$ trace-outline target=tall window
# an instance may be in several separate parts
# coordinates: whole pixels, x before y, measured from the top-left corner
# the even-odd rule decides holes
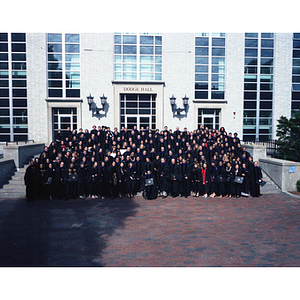
[[[225,33],[201,33],[196,35],[195,40],[195,99],[225,99]]]
[[[80,98],[80,34],[60,34],[48,33],[48,98]]]
[[[245,56],[244,69],[244,103],[243,126],[243,140],[254,141],[254,140],[265,141],[272,139],[272,127],[273,75],[274,38],[274,33],[245,33],[245,47],[244,52]]]
[[[292,79],[292,110],[300,110],[300,33],[294,33],[293,36],[293,50]]]
[[[114,34],[114,80],[139,80],[143,81],[162,80],[162,36],[158,34]]]
[[[26,44],[26,33],[0,33],[0,141],[24,141],[28,139],[27,99],[27,89]]]

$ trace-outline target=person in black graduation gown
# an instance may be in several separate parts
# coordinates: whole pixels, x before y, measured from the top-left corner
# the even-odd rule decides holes
[[[145,199],[148,200],[152,200],[157,198],[158,193],[157,189],[157,185],[156,185],[154,177],[151,171],[152,170],[147,170],[143,176],[143,194]],[[153,185],[148,185],[147,182],[148,179],[153,179]]]
[[[186,159],[184,158],[182,159],[181,172],[182,176],[181,189],[181,195],[185,197],[186,198],[190,195],[191,189],[192,176],[192,172],[191,165],[187,163]]]
[[[123,198],[124,195],[126,195],[126,184],[125,180],[126,174],[126,170],[125,166],[123,162],[122,163],[121,161],[120,166],[117,170],[117,176],[119,183],[119,198]]]
[[[33,161],[30,161],[30,163],[26,170],[24,177],[24,181],[26,186],[26,198],[28,202],[34,201],[37,197],[36,191],[37,179],[37,175],[36,168]]]
[[[78,171],[78,194],[81,199],[85,198],[85,185],[87,184],[86,171],[85,165],[84,162],[81,162]]]
[[[103,160],[98,168],[98,193],[101,198],[104,199],[106,195],[106,177],[107,169]]]
[[[211,176],[210,191],[210,197],[214,198],[217,192],[217,168],[214,160],[211,161],[210,172]]]
[[[229,198],[233,197],[235,192],[234,189],[234,180],[235,176],[234,174],[234,170],[230,162],[227,162],[226,169],[225,167],[226,173],[226,193]]]
[[[135,183],[135,171],[133,167],[133,163],[131,162],[130,161],[126,170],[125,176],[126,184],[126,191],[129,198],[133,198],[133,191]]]
[[[171,185],[170,190],[171,195],[173,198],[179,196],[180,192],[180,186],[181,178],[180,165],[177,163],[175,158],[173,158],[171,159],[170,170],[170,181]]]
[[[226,194],[226,189],[225,185],[226,181],[226,171],[222,160],[220,160],[217,167],[217,182],[219,198],[221,198],[225,196]]]
[[[243,162],[241,170],[242,172],[242,176],[244,179],[242,185],[241,195],[244,196],[248,197],[250,192],[250,184],[251,176],[250,171],[247,167],[245,162],[244,164]]]
[[[251,176],[252,192],[251,196],[253,197],[257,197],[261,196],[260,189],[260,185],[259,183],[263,181],[263,178],[261,169],[258,165],[258,163],[259,162],[255,161],[251,170]]]
[[[167,197],[169,190],[169,182],[170,178],[169,167],[167,163],[166,162],[164,157],[162,157],[161,160],[161,162],[158,169],[157,176],[159,182],[160,192],[162,197]]]
[[[195,197],[199,197],[201,190],[201,177],[202,175],[200,166],[198,162],[194,162],[192,172],[193,191],[193,196]]]
[[[234,196],[235,194],[236,198],[239,198],[241,195],[242,184],[240,183],[238,183],[234,182]],[[242,171],[240,167],[239,168],[239,164],[236,164],[234,168],[234,176],[242,177]]]
[[[58,170],[57,168],[58,183],[59,181],[58,186],[58,196],[60,200],[65,199],[66,199],[67,195],[66,194],[66,186],[68,178],[66,169],[63,161],[61,161]]]

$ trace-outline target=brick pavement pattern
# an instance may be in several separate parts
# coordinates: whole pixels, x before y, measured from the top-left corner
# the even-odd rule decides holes
[[[28,203],[23,199],[0,200],[0,238],[2,242],[0,248],[0,266],[86,266],[143,267],[186,266],[191,267],[214,266],[232,267],[243,266],[300,266],[300,200],[284,194],[270,194],[255,198],[193,198],[160,198],[147,202],[141,197],[117,199],[91,200],[93,199],[60,201],[56,200],[39,201]]]

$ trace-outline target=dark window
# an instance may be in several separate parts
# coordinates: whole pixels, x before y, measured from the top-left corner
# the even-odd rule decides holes
[[[6,33],[0,33],[0,41],[8,41],[8,34]]]
[[[0,53],[0,61],[8,61],[8,53]]]
[[[206,91],[195,91],[195,99],[208,99],[208,92]]]
[[[27,90],[25,89],[13,89],[13,97],[27,97]]]
[[[27,99],[13,99],[13,107],[27,107]]]
[[[211,92],[211,99],[224,99],[224,91],[220,91],[216,92],[218,91],[215,91]]]
[[[212,56],[225,56],[225,48],[212,48]]]
[[[26,61],[26,54],[12,53],[12,60],[15,61]]]
[[[8,70],[8,62],[0,62],[0,69],[7,70]]]
[[[292,92],[292,100],[300,100],[300,92]]]
[[[123,54],[136,54],[137,51],[137,47],[135,46],[123,46]]]
[[[8,44],[6,43],[0,43],[0,52],[8,52]]]
[[[24,33],[12,33],[11,36],[12,41],[15,42],[26,42],[26,34]]]
[[[158,45],[162,45],[162,36],[155,36],[155,44]]]
[[[273,48],[274,46],[274,40],[272,39],[262,39],[261,42],[261,47],[264,48]]]
[[[256,39],[245,39],[245,47],[258,47],[258,40]]]
[[[196,55],[199,55],[208,56],[209,50],[209,48],[207,47],[196,47],[195,52]]]
[[[300,110],[300,102],[292,102],[292,110]]]
[[[75,98],[79,98],[80,96],[80,89],[67,89],[66,92],[66,97],[73,98],[73,97]]]
[[[260,95],[260,100],[272,100],[273,93],[271,92],[261,92]]]
[[[293,50],[293,57],[296,58],[300,58],[300,50]]]
[[[261,49],[261,57],[273,57],[273,49]]]
[[[245,52],[245,56],[248,57],[257,57],[258,51],[257,49],[247,49],[246,47]]]
[[[272,101],[260,101],[260,109],[272,109]]]
[[[225,39],[223,38],[212,38],[212,46],[225,46]]]
[[[258,33],[245,33],[245,37],[253,38],[257,38],[258,37]]]
[[[0,97],[9,97],[9,89],[0,89]]]
[[[257,92],[244,92],[244,98],[245,100],[250,99],[248,100],[256,99],[257,97]]]
[[[13,62],[12,65],[12,69],[15,70],[26,70],[26,62]]]
[[[265,58],[261,58],[261,65],[273,65],[273,59]]]
[[[0,107],[9,107],[9,99],[0,99]]]
[[[257,65],[257,59],[255,58],[245,58],[245,65]]]
[[[51,89],[47,90],[49,91],[49,97],[62,97],[62,90],[60,89]]]
[[[256,90],[257,88],[257,84],[255,83],[244,83],[244,90]]]
[[[135,44],[137,43],[136,36],[134,35],[123,35],[123,44]]]
[[[25,44],[21,43],[12,43],[12,52],[26,52],[26,44],[24,43]]]
[[[256,109],[256,101],[244,101],[244,109]]]
[[[208,82],[196,82],[195,85],[195,89],[208,90]]]
[[[153,36],[140,36],[140,44],[145,44],[152,45],[154,43],[154,39]]]
[[[208,38],[202,38],[196,37],[195,44],[197,46],[207,46],[209,45],[209,41]]]

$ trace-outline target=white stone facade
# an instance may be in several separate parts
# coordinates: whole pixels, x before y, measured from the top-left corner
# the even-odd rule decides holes
[[[51,102],[47,97],[47,33],[27,33],[27,82],[28,104],[28,138],[38,142],[49,143],[52,139],[53,127],[52,112],[52,107],[77,107],[77,128],[91,129],[93,125],[104,125],[112,127],[120,127],[120,111],[119,96],[121,89],[127,86],[152,87],[157,94],[156,121],[158,130],[166,126],[174,130],[178,125],[182,130],[184,126],[191,130],[196,129],[198,125],[198,108],[216,108],[221,109],[220,118],[220,127],[224,126],[228,132],[237,132],[241,138],[243,134],[243,105],[244,83],[244,33],[226,33],[225,100],[195,100],[195,33],[162,33],[162,80],[158,82],[122,82],[114,80],[114,33],[80,33],[80,80],[81,98],[75,101],[63,99]],[[290,118],[291,110],[292,56],[293,34],[277,33],[274,36],[274,72],[273,105],[273,138],[276,138],[276,121],[282,114]],[[90,94],[94,97],[96,104],[101,108],[99,96],[106,95],[109,106],[107,114],[101,117],[93,116],[88,106],[86,97]],[[177,97],[177,107],[183,107],[182,98],[186,95],[189,99],[189,108],[186,116],[173,116],[169,98],[173,95]]]

